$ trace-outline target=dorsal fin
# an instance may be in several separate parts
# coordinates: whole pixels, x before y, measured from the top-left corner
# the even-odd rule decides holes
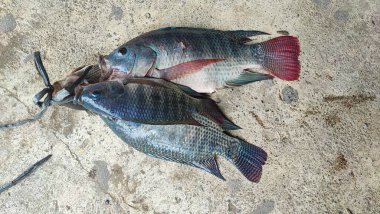
[[[171,82],[163,79],[144,77],[146,78],[126,78],[123,82],[125,83],[123,84],[134,83],[148,85],[152,86],[159,87],[167,88],[175,90],[179,90],[187,94],[192,97],[197,98],[208,98],[208,96],[204,94],[201,94],[195,91],[189,87]]]
[[[210,97],[206,94],[201,94],[190,88],[190,87],[178,84],[172,83],[174,84],[181,90],[190,96],[196,98],[208,98]]]
[[[210,127],[214,128],[220,131],[224,131],[223,130],[218,124],[207,117],[198,113],[194,112],[192,114],[192,118],[196,120],[197,122],[203,126]]]
[[[235,31],[229,31],[225,32],[230,36],[230,38],[241,44],[243,44],[251,41],[253,40],[248,37],[251,37],[261,35],[270,35],[269,33],[258,31],[250,31],[239,30]]]

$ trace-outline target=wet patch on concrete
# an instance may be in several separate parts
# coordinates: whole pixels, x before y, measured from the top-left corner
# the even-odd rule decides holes
[[[125,186],[124,188],[127,188],[127,185],[128,183],[124,181],[125,178],[123,170],[121,166],[117,164],[114,164],[111,169],[111,179],[110,179],[112,184],[116,187],[120,186],[118,185]]]
[[[24,36],[17,33],[14,34],[16,35],[12,35],[4,46],[0,42],[0,51],[1,55],[0,60],[0,69],[4,67],[6,65],[12,65],[19,59],[15,57],[16,51],[18,49],[21,47],[22,47],[22,43],[24,39]]]
[[[340,22],[346,22],[349,18],[349,12],[346,10],[337,10],[334,14],[335,21],[336,20]]]
[[[123,17],[124,12],[123,12],[122,8],[114,5],[112,5],[112,10],[110,15],[109,16],[109,20],[115,19],[116,20],[121,20]]]
[[[73,133],[74,128],[77,123],[77,119],[74,115],[74,113],[67,109],[65,110],[61,108],[53,108],[53,112],[52,112],[50,120],[49,125],[53,130],[58,132],[62,134],[66,137],[67,137]]]
[[[5,33],[13,31],[16,27],[17,26],[16,21],[14,17],[11,13],[7,13],[6,15],[0,18],[0,31],[1,33]]]
[[[94,168],[96,171],[96,178],[101,189],[105,191],[106,191],[109,189],[109,185],[108,182],[110,178],[110,174],[107,167],[107,163],[104,161],[94,161],[95,165]]]
[[[239,213],[239,211],[235,205],[230,201],[232,200],[228,200],[228,213],[230,213],[234,214]]]
[[[330,5],[331,1],[332,0],[313,0],[313,1],[316,5],[320,7],[325,8],[329,5]]]
[[[266,201],[259,205],[258,206],[255,210],[253,210],[252,214],[268,214],[272,212],[274,208],[275,204],[275,202],[271,200],[270,201]]]
[[[281,94],[281,98],[285,103],[289,104],[293,104],[293,105],[297,103],[299,98],[298,97],[298,91],[292,87],[291,86],[287,86],[283,88]]]

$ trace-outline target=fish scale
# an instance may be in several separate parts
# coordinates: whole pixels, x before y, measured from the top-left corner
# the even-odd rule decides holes
[[[136,122],[152,124],[185,124],[200,125],[192,116],[192,112],[196,112],[210,118],[224,128],[230,130],[240,128],[234,124],[225,117],[213,100],[204,97],[200,99],[192,97],[189,93],[195,96],[203,96],[187,88],[183,88],[187,93],[178,88],[175,84],[163,80],[155,79],[129,79],[129,81],[136,81],[124,84],[116,81],[110,81],[89,85],[84,87],[80,95],[78,95],[79,103],[86,108],[94,112],[116,118]]]
[[[250,48],[247,46],[236,45],[230,38],[225,36],[221,32],[223,31],[211,32],[202,32],[194,33],[188,30],[183,30],[183,32],[169,30],[162,32],[158,35],[153,32],[150,34],[145,36],[143,35],[126,43],[126,44],[143,45],[150,44],[157,47],[161,43],[165,44],[160,50],[157,63],[161,66],[157,69],[167,68],[180,63],[201,59],[219,58],[224,59],[233,59],[230,61],[238,60],[239,64],[246,62],[252,65],[252,60],[241,56],[246,56],[251,54]],[[184,49],[186,53],[184,56],[181,52],[172,51],[178,49],[181,42],[190,45]]]
[[[285,80],[298,80],[300,71],[300,64],[298,59],[300,51],[298,38],[290,36],[282,36],[260,43],[253,44],[248,42],[252,41],[249,37],[267,34],[259,31],[225,31],[197,28],[173,27],[152,31],[139,36],[129,41],[110,53],[109,55],[102,58],[101,63],[103,69],[110,72],[115,72],[119,78],[136,77],[143,77],[147,76],[164,79],[187,86],[200,93],[212,93],[217,89],[232,86],[238,86],[275,77]],[[126,51],[120,52],[121,48]]]
[[[200,168],[222,179],[224,179],[219,170],[215,157],[219,155],[224,157],[231,162],[251,181],[258,182],[261,176],[262,166],[266,162],[267,154],[262,149],[239,139],[230,136],[224,133],[218,126],[208,119],[195,113],[195,117],[204,126],[182,125],[152,125],[135,123],[118,119],[112,120],[102,116],[102,118],[115,134],[119,136],[123,141],[139,151],[150,156],[166,160],[180,163]]]

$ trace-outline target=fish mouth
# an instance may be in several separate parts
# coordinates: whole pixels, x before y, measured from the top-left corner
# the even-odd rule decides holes
[[[99,64],[101,71],[101,72],[100,82],[103,81],[107,80],[116,69],[114,69],[110,66],[109,59],[108,61],[107,56],[101,55],[99,55]]]
[[[107,81],[105,80],[121,79],[126,78],[130,76],[132,72],[125,72],[116,67],[116,68],[111,66],[108,59],[107,60],[107,56],[99,55],[99,65],[101,69],[101,74],[100,81],[98,82]]]
[[[81,87],[78,87],[75,92],[73,98],[73,103],[77,105],[78,104],[82,104],[82,94],[84,89],[81,85]]]

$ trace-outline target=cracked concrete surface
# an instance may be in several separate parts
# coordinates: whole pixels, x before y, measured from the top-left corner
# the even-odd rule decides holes
[[[220,91],[213,95],[227,115],[243,129],[232,133],[265,149],[269,156],[260,184],[250,183],[228,162],[219,157],[221,170],[227,181],[222,181],[197,169],[151,158],[130,148],[115,136],[97,116],[60,107],[51,108],[40,121],[15,129],[0,132],[0,182],[8,181],[39,159],[50,153],[54,156],[30,177],[10,190],[0,195],[0,213],[7,213],[343,213],[380,213],[380,72],[380,1],[359,0],[339,1],[326,0],[274,1],[213,1],[150,1],[138,0],[116,1],[38,1],[2,0],[0,7],[0,123],[23,118],[37,111],[31,100],[32,96],[44,86],[32,63],[32,52],[39,50],[52,81],[59,79],[67,72],[81,65],[96,62],[96,54],[109,52],[122,43],[144,32],[166,26],[185,26],[224,29],[254,29],[273,33],[283,30],[299,37],[301,44],[302,73],[299,81],[285,82],[276,79]]]

